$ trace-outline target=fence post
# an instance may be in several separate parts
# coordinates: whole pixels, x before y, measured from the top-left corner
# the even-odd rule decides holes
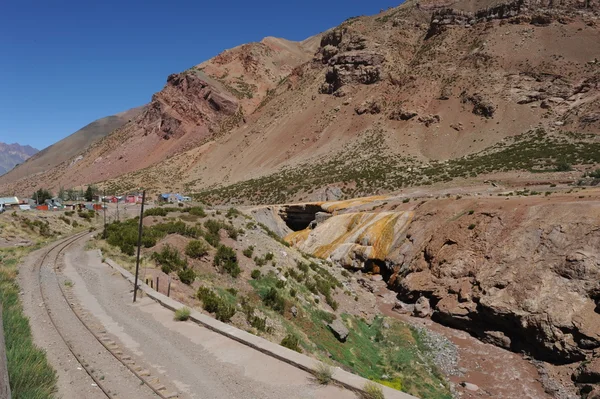
[[[11,393],[9,381],[7,360],[4,333],[2,314],[3,310],[1,302],[0,304],[0,399],[11,399]]]
[[[159,287],[159,276],[157,276],[156,279],[156,291],[159,292],[160,292]]]
[[[167,292],[167,296],[170,297],[171,285],[171,279],[169,276],[168,287]]]

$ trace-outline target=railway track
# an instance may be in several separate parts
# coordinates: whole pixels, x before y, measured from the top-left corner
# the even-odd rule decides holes
[[[74,305],[72,292],[61,284],[57,277],[56,283],[64,300],[79,322],[104,349],[136,378],[140,380],[140,385],[146,385],[159,399],[171,399],[179,397],[177,393],[169,393],[158,377],[152,376],[151,372],[136,364],[130,355],[124,354],[115,342],[110,339],[103,327],[99,326],[93,327],[89,321],[89,315],[81,308]],[[42,272],[45,265],[49,265],[53,273],[57,274],[59,259],[62,253],[72,244],[86,236],[88,232],[83,232],[54,245],[47,250],[41,260],[36,264],[40,295],[46,312],[53,327],[81,367],[89,376],[105,397],[110,398],[116,396],[102,376],[98,376],[93,367],[78,352],[66,335],[64,329],[57,320],[54,313],[51,309],[48,293],[44,287]]]

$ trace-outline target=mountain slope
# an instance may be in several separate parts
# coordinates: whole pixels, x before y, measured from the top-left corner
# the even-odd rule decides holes
[[[0,142],[0,175],[3,175],[17,165],[21,163],[29,158],[38,152],[38,150],[27,145],[23,146],[16,143],[8,144]]]
[[[118,178],[112,186],[120,187],[138,183],[150,188],[172,187],[192,191],[205,191],[203,198],[212,201],[274,202],[323,199],[328,187],[340,188],[348,197],[396,190],[403,186],[443,181],[460,176],[445,166],[454,159],[458,170],[463,156],[489,159],[499,152],[495,145],[513,145],[513,139],[536,129],[544,129],[544,140],[553,146],[536,167],[564,156],[554,144],[562,142],[570,132],[591,133],[587,140],[595,143],[600,127],[600,63],[595,58],[600,52],[600,33],[597,25],[598,3],[590,2],[587,9],[569,1],[551,9],[543,3],[518,1],[513,3],[464,1],[455,3],[409,2],[376,16],[353,18],[323,35],[318,52],[312,60],[297,68],[272,91],[246,123],[224,136],[152,168]],[[493,167],[481,168],[479,173],[522,167],[498,162]],[[519,152],[520,141],[512,147],[512,152]],[[468,177],[470,171],[461,170],[459,175]],[[536,145],[532,144],[527,149],[533,153]],[[471,14],[462,10],[480,10]]]
[[[163,90],[155,94],[150,102],[139,116],[108,136],[88,147],[80,159],[67,158],[53,168],[49,168],[41,175],[34,178],[14,175],[6,179],[0,179],[0,187],[17,188],[26,192],[43,183],[55,186],[69,186],[101,181],[150,166],[197,146],[227,132],[244,121],[246,114],[252,113],[270,91],[298,65],[308,61],[312,56],[315,44],[314,38],[303,42],[294,42],[273,38],[267,38],[258,43],[251,43],[228,50],[213,59],[178,74],[170,75]]]
[[[80,155],[88,146],[112,132],[114,130],[119,128],[137,116],[143,109],[143,107],[139,107],[114,115],[99,119],[87,125],[69,136],[50,146],[42,150],[8,173],[0,178],[0,185],[5,182],[12,182],[27,176],[42,174],[62,163],[70,160]]]
[[[533,131],[543,131],[543,140],[553,146],[530,167],[541,168],[558,161],[558,144],[567,139],[577,146],[595,142],[600,127],[600,63],[595,59],[600,52],[600,33],[597,25],[598,1],[574,2],[515,1],[511,3],[472,1],[413,1],[371,17],[351,18],[336,28],[300,44],[276,39],[240,46],[180,74],[170,76],[164,90],[156,94],[144,115],[90,148],[82,161],[71,167],[66,163],[45,174],[44,182],[53,185],[109,181],[106,185],[115,191],[142,186],[152,190],[177,189],[194,192],[211,201],[275,202],[294,200],[317,200],[325,197],[327,190],[351,196],[393,191],[408,185],[428,184],[471,175],[463,158],[496,159],[500,146],[517,145],[510,150],[517,153],[522,141],[511,139]],[[521,164],[498,163],[474,172],[482,173],[523,168]],[[591,133],[586,142],[575,142],[568,132]],[[38,181],[11,182],[29,191]],[[593,163],[593,156],[572,161]]]

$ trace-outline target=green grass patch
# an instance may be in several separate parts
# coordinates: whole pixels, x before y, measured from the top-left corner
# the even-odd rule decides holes
[[[57,380],[56,374],[47,359],[44,351],[34,345],[28,318],[24,315],[22,305],[19,298],[19,288],[16,281],[17,273],[16,266],[24,253],[23,250],[3,249],[0,252],[0,300],[3,305],[3,318],[9,378],[13,398],[41,399],[54,398],[57,390],[56,386]]]

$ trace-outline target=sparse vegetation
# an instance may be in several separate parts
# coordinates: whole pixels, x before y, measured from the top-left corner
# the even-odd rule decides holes
[[[324,363],[319,363],[316,368],[315,372],[314,373],[315,377],[320,384],[325,385],[329,384],[333,378],[334,370],[331,366]]]
[[[196,259],[200,259],[208,254],[209,247],[207,243],[203,240],[191,240],[187,245],[185,251],[186,255],[192,258]]]
[[[364,399],[384,399],[384,395],[382,390],[377,384],[372,382],[367,382],[363,388],[363,392],[362,394]]]
[[[254,245],[253,247],[252,245],[247,248],[243,250],[243,255],[248,258],[252,258],[253,253],[254,249]]]
[[[502,141],[497,144],[477,153],[443,162],[432,161],[426,164],[419,162],[416,158],[393,155],[385,143],[385,131],[376,129],[363,133],[360,140],[348,145],[342,150],[321,159],[312,159],[302,165],[283,169],[271,175],[205,191],[197,195],[198,199],[213,202],[226,202],[235,199],[256,203],[282,203],[292,199],[300,193],[341,182],[347,186],[343,191],[347,198],[363,196],[412,186],[446,182],[458,178],[465,178],[498,171],[525,170],[542,173],[568,169],[572,164],[600,164],[600,143],[591,135],[549,135],[542,129],[534,130]],[[361,162],[366,155],[369,159],[369,163]]]
[[[181,308],[176,310],[174,317],[175,320],[180,321],[186,321],[190,318],[191,312],[191,310],[187,307],[183,307]]]
[[[47,360],[45,352],[34,344],[28,319],[24,314],[19,295],[20,290],[16,282],[17,272],[17,265],[26,250],[12,248],[8,249],[0,249],[0,301],[3,306],[3,317],[7,362],[9,378],[13,398],[21,398],[42,399],[55,397],[57,378],[55,372]]]
[[[215,266],[220,268],[221,272],[225,272],[229,274],[235,278],[240,274],[241,270],[237,262],[237,256],[234,250],[230,247],[224,245],[220,245],[215,256],[214,261]]]
[[[195,280],[196,279],[196,275],[195,271],[191,268],[187,266],[186,266],[179,270],[178,270],[177,274],[181,282],[182,282],[187,285],[191,285]]]
[[[251,273],[251,278],[257,280],[255,279],[259,279],[261,277],[261,273],[259,269],[254,269]]]
[[[301,353],[301,350],[299,345],[299,341],[298,337],[292,334],[287,334],[282,340],[280,344],[282,346],[295,351]]]

